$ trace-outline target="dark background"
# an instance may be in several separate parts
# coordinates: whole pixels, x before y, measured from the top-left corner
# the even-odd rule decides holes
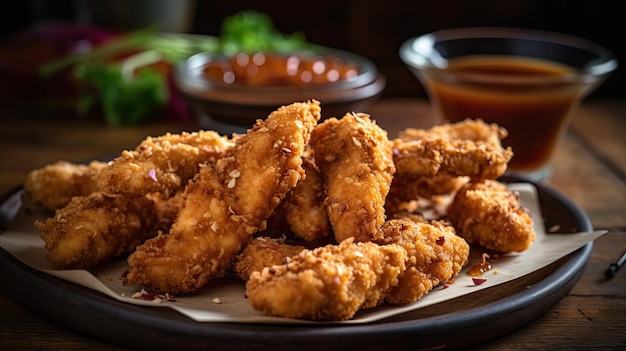
[[[252,0],[232,1],[190,1],[194,4],[188,24],[183,31],[200,34],[219,35],[219,28],[223,19],[239,11],[251,9],[268,14],[272,19],[276,28],[287,35],[296,31],[304,33],[308,41],[355,52],[371,59],[388,79],[385,95],[389,97],[425,96],[420,84],[399,59],[398,50],[401,44],[410,37],[439,29],[468,26],[502,26],[521,27],[554,31],[578,36],[595,41],[607,47],[617,55],[621,66],[592,96],[601,97],[626,97],[625,90],[626,46],[622,34],[626,28],[626,2],[619,0],[490,0],[481,1],[437,0],[424,1],[414,0],[359,0],[266,1]],[[1,35],[8,35],[39,21],[52,19],[77,20],[76,5],[81,0],[32,0],[14,3],[15,11],[2,11],[0,17]],[[151,6],[151,1],[143,1],[144,6]]]

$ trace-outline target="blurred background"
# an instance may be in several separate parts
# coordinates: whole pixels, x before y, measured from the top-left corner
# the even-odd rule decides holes
[[[222,19],[239,11],[252,9],[269,15],[277,29],[285,33],[302,32],[310,42],[355,52],[372,60],[388,79],[384,97],[425,97],[425,93],[415,78],[399,59],[398,50],[402,42],[413,36],[440,29],[467,26],[503,26],[522,27],[554,31],[578,36],[598,42],[616,53],[622,67],[592,94],[596,97],[626,97],[625,90],[626,46],[620,36],[626,28],[626,2],[618,0],[495,0],[473,1],[449,0],[430,1],[410,0],[326,0],[304,1],[254,1],[250,0],[230,1],[174,0],[118,0],[100,1],[78,0],[31,0],[12,3],[13,11],[3,11],[0,15],[0,34],[5,37],[37,23],[54,20],[93,24],[120,29],[135,29],[157,23],[159,30],[211,35],[219,35]]]

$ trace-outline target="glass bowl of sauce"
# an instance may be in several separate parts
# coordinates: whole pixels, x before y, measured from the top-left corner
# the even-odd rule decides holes
[[[610,51],[596,43],[580,38],[558,33],[518,28],[479,27],[442,30],[409,39],[400,48],[400,57],[423,85],[433,106],[444,121],[456,122],[469,118],[498,124],[508,130],[508,136],[503,140],[503,144],[512,148],[514,155],[509,164],[509,171],[523,173],[537,180],[545,180],[549,175],[549,166],[552,156],[569,124],[572,113],[584,98],[604,82],[617,67],[617,60]]]
[[[361,56],[345,51],[323,47],[319,47],[314,50],[287,53],[265,52],[239,53],[229,56],[221,54],[199,53],[178,64],[173,71],[174,81],[178,89],[196,112],[201,127],[215,129],[227,133],[241,131],[251,127],[257,119],[264,119],[271,112],[281,106],[295,102],[315,99],[321,102],[323,119],[329,117],[340,117],[349,112],[362,112],[382,95],[386,82],[385,78],[371,61]]]

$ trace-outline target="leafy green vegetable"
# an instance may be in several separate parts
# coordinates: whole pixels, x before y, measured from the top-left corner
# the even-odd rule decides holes
[[[92,65],[87,64],[76,67],[75,74],[78,79],[89,84],[78,104],[79,112],[85,112],[96,106],[101,106],[107,123],[112,126],[117,126],[125,124],[135,124],[144,120],[154,112],[167,103],[168,95],[166,80],[167,78],[157,71],[146,69],[139,71],[132,79],[122,72],[122,67],[115,65]]]
[[[252,11],[242,11],[224,19],[222,23],[220,38],[193,35],[158,33],[152,28],[135,31],[116,37],[86,53],[69,55],[41,66],[40,73],[43,77],[50,77],[68,68],[73,69],[73,75],[79,85],[84,88],[77,105],[78,113],[83,114],[91,109],[100,107],[109,125],[135,124],[144,120],[168,103],[174,92],[168,92],[167,77],[162,73],[145,68],[150,64],[160,61],[173,64],[199,52],[222,53],[230,55],[240,52],[271,51],[283,52],[304,49],[311,46],[301,33],[285,35],[276,30],[270,18],[265,14]],[[120,60],[118,56],[137,53]]]
[[[227,55],[231,55],[238,52],[274,51],[283,52],[291,51],[304,48],[308,45],[303,34],[299,32],[289,35],[282,34],[274,26],[272,21],[268,15],[251,10],[239,12],[223,20],[221,28],[220,37],[221,50]]]

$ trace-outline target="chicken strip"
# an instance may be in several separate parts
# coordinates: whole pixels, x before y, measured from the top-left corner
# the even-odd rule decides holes
[[[495,180],[483,180],[468,183],[459,191],[447,209],[448,218],[457,231],[458,235],[463,237],[471,244],[476,244],[488,249],[504,253],[526,251],[535,240],[536,236],[533,225],[533,220],[528,212],[520,203],[519,195],[510,190],[506,185]]]
[[[392,152],[392,145],[387,136],[387,132],[378,126],[368,115],[351,113],[340,119],[330,118],[319,124],[312,134],[310,143],[315,156],[315,162],[319,168],[325,185],[327,197],[324,202],[336,240],[341,241],[353,237],[358,241],[369,241],[386,219],[384,208],[386,197],[389,191],[395,169]]]
[[[183,202],[183,191],[179,191],[169,198],[165,197],[160,193],[152,193],[145,196],[154,202],[154,209],[156,221],[155,226],[155,230],[165,233],[169,232],[172,224],[174,223]]]
[[[287,244],[282,238],[254,237],[237,256],[229,270],[243,280],[247,281],[252,273],[256,271],[261,272],[263,268],[282,264],[286,262],[288,258],[296,255],[305,248],[304,246]]]
[[[301,157],[312,131],[320,117],[319,101],[296,103],[282,107],[271,113],[266,120],[260,120],[244,135],[237,139],[235,146],[230,149],[225,156],[214,164],[208,163],[201,166],[199,172],[185,189],[183,195],[183,204],[176,220],[169,233],[147,241],[128,258],[129,269],[124,279],[126,284],[138,284],[152,291],[173,294],[189,294],[197,292],[210,280],[228,268],[235,257],[249,241],[253,234],[265,228],[266,222],[274,210],[287,194],[304,176]]]
[[[446,175],[440,175],[432,177],[419,177],[414,179],[398,176],[394,177],[390,190],[386,200],[385,209],[388,216],[404,211],[413,212],[421,212],[425,210],[431,210],[436,218],[441,217],[450,200],[462,186],[470,180],[469,177],[454,177]]]
[[[311,250],[304,250],[284,264],[264,268],[261,272],[253,272],[246,284],[246,293],[253,309],[268,315],[300,319],[337,321],[351,319],[359,309],[375,307],[383,302],[386,291],[398,284],[398,276],[404,271],[407,258],[406,250],[398,245],[379,246],[373,243],[355,243],[353,238],[349,238],[336,245],[328,245]]]
[[[319,172],[313,161],[310,157],[303,157],[303,161],[302,166],[305,172],[305,176],[287,196],[283,202],[275,209],[268,221],[267,228],[257,236],[265,236],[273,238],[289,237],[294,239],[299,238],[311,243],[318,242],[328,237],[330,233],[330,226],[329,219],[323,204],[325,196],[323,181]]]
[[[326,237],[330,232],[330,224],[327,212],[324,206],[325,193],[323,180],[313,160],[305,157],[303,160],[303,166],[306,176],[292,191],[289,195],[286,205],[286,221],[291,231],[296,236],[310,242],[316,241]]]
[[[69,203],[73,196],[85,196],[97,191],[98,187],[95,178],[99,172],[107,166],[106,162],[93,161],[88,164],[76,164],[66,161],[59,161],[32,171],[27,174],[23,185],[25,194],[29,197],[32,202],[41,205],[45,208],[53,211],[63,207]]]
[[[99,192],[95,192],[87,196],[76,196],[64,207],[57,210],[54,216],[44,221],[35,222],[47,249],[47,258],[53,264],[61,268],[68,269],[80,268],[85,269],[109,262],[114,259],[134,251],[136,247],[147,239],[156,235],[155,224],[158,220],[155,215],[154,202],[146,197],[132,198],[120,195],[109,196]]]
[[[178,134],[169,133],[158,137],[148,137],[137,146],[135,150],[129,151],[125,150],[100,173],[97,179],[98,185],[102,191],[111,194],[126,194],[132,196],[142,196],[149,193],[160,192],[166,196],[170,196],[182,189],[199,170],[199,165],[208,162],[214,162],[223,156],[226,151],[235,144],[232,140],[213,131],[200,131],[191,133],[185,132]]]
[[[408,258],[405,271],[398,277],[399,283],[386,294],[385,301],[391,304],[403,304],[417,301],[439,284],[445,283],[455,278],[469,259],[470,247],[464,239],[456,235],[454,228],[440,221],[427,221],[418,216],[406,216],[398,215],[398,218],[389,219],[383,226],[373,242],[382,245],[398,244],[407,251]]]
[[[514,154],[510,147],[504,148],[501,144],[501,139],[507,136],[506,130],[494,124],[487,124],[480,120],[466,120],[461,122],[436,126],[428,130],[409,128],[402,132],[398,138],[394,140],[394,160],[399,177],[431,177],[444,174],[455,177],[464,176],[485,179],[496,179],[505,173],[508,163]]]

